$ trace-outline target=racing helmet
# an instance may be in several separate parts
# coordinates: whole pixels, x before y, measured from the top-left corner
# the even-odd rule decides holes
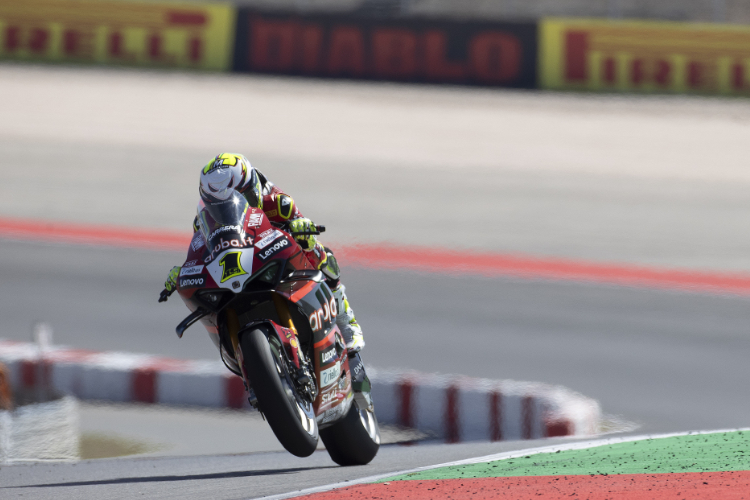
[[[205,204],[211,204],[224,201],[230,198],[235,191],[242,193],[251,207],[262,208],[262,188],[260,178],[257,172],[243,155],[228,153],[223,153],[208,162],[202,170],[200,178],[200,195]]]

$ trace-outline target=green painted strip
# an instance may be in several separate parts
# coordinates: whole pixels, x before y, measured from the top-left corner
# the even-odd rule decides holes
[[[735,431],[711,434],[689,435],[620,443],[578,450],[559,451],[554,453],[544,453],[484,463],[445,467],[391,477],[377,481],[450,479],[525,476],[612,474],[645,474],[679,472],[706,472],[750,470],[750,431]]]

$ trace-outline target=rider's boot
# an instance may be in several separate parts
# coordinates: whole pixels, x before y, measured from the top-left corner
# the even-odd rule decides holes
[[[358,352],[349,353],[349,366],[352,378],[352,388],[355,402],[360,409],[373,409],[373,403],[371,395],[371,385],[369,379],[366,374],[364,365]]]
[[[338,312],[336,322],[345,340],[349,357],[349,366],[352,378],[352,388],[357,406],[361,409],[373,409],[370,381],[366,374],[364,365],[359,352],[365,345],[361,327],[358,324],[346,296],[344,284],[339,284],[333,291],[336,300]]]
[[[365,345],[362,330],[358,323],[350,306],[346,293],[345,286],[339,282],[337,287],[332,290],[334,296],[336,300],[337,311],[336,322],[345,340],[347,349],[351,353],[359,352]]]

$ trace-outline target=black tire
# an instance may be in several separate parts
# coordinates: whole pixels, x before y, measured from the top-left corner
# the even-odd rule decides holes
[[[352,405],[346,417],[332,426],[321,430],[320,435],[332,460],[338,464],[343,466],[364,465],[370,462],[377,454],[380,444],[380,437],[377,419],[373,411],[359,409],[356,404]]]
[[[266,327],[262,325],[251,330],[240,333],[240,343],[246,372],[258,401],[259,408],[263,413],[277,438],[287,451],[299,457],[309,456],[315,451],[318,441],[318,429],[311,403],[302,400],[297,393],[291,380],[283,367],[283,361],[275,356],[263,331]]]

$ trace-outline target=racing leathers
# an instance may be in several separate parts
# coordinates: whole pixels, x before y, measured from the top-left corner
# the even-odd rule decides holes
[[[370,384],[365,372],[359,353],[365,345],[362,332],[347,298],[345,286],[341,283],[339,267],[332,251],[321,244],[313,234],[293,234],[300,232],[309,232],[315,229],[314,223],[302,215],[291,196],[282,191],[251,165],[244,156],[224,153],[209,162],[203,169],[201,175],[201,203],[198,208],[199,214],[204,202],[222,198],[228,189],[235,190],[243,194],[251,206],[262,209],[271,222],[280,225],[290,232],[303,249],[305,255],[313,267],[323,273],[336,301],[337,310],[336,323],[344,338],[349,354],[349,364],[355,398],[361,407],[370,407],[372,403],[370,396]],[[168,295],[175,289],[179,268],[173,268],[165,284]],[[193,231],[200,231],[197,215],[193,223]]]

